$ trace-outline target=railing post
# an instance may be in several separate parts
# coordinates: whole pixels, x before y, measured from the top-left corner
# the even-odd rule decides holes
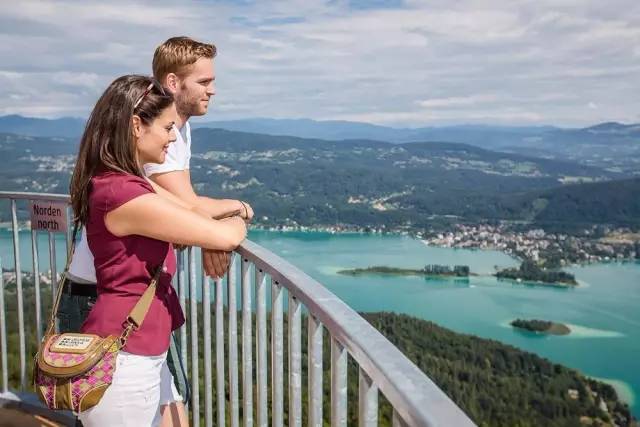
[[[266,277],[263,271],[256,266],[255,271],[256,301],[256,360],[257,392],[257,425],[261,427],[266,427],[268,424],[268,411],[267,402],[268,398],[267,371],[267,340],[266,317]]]
[[[8,376],[7,353],[7,341],[6,318],[4,295],[4,281],[2,273],[2,260],[0,257],[0,361],[2,364],[2,392],[5,393],[8,391]]]
[[[227,275],[227,284],[228,288],[227,292],[228,304],[228,332],[229,384],[230,416],[230,427],[239,427],[238,368],[238,346],[237,323],[237,303],[236,288],[237,278],[236,270],[238,266],[238,256],[232,252],[229,271]]]
[[[253,373],[252,366],[252,321],[251,302],[250,265],[249,261],[243,257],[241,265],[242,314],[242,368],[243,390],[242,394],[243,398],[243,427],[253,427],[253,392],[252,377]]]
[[[177,262],[177,274],[176,272],[177,279],[179,298],[180,305],[183,313],[186,315],[186,295],[188,291],[188,285],[185,276],[184,253],[184,249],[176,250]],[[180,327],[180,358],[185,372],[188,372],[188,359],[187,355],[188,351],[187,332],[187,324],[186,323]],[[184,403],[188,405],[189,401]]]
[[[302,422],[301,387],[302,380],[301,375],[301,307],[299,301],[289,291],[288,308],[288,343],[289,349],[288,353],[289,375],[289,427],[300,427]]]
[[[35,304],[36,326],[36,336],[38,344],[42,341],[42,318],[41,295],[40,288],[39,267],[39,263],[37,239],[37,232],[32,229],[31,234],[32,257],[33,263],[33,274],[34,286]]]
[[[23,293],[19,243],[19,231],[18,227],[16,202],[13,198],[11,202],[12,228],[13,232],[14,256],[14,265],[16,277],[17,304],[18,314],[19,342],[20,370],[20,386],[23,391],[26,387],[26,354],[25,341],[24,318]]]
[[[331,423],[332,427],[341,427],[347,425],[347,350],[333,337],[331,337]]]
[[[52,302],[54,302],[56,297],[57,291],[57,258],[55,242],[55,236],[52,232],[48,232],[49,254],[50,270],[51,276],[51,280]],[[55,319],[55,331],[58,332],[59,330],[59,323],[58,319]]]
[[[272,427],[282,427],[284,422],[283,413],[284,408],[283,397],[284,354],[283,325],[283,290],[281,285],[272,280],[271,291],[272,304],[271,321],[271,353],[272,369],[271,373],[272,401]]]
[[[189,302],[190,310],[190,330],[191,346],[190,350],[191,354],[191,403],[192,425],[199,426],[199,421],[200,417],[199,410],[199,365],[198,342],[197,302],[196,260],[193,246],[189,247],[188,251],[190,292]]]
[[[310,313],[308,319],[308,387],[309,409],[309,427],[323,427],[323,328],[322,324]]]
[[[202,273],[202,284],[203,282],[202,293],[203,321],[204,343],[203,341],[204,349],[203,353],[204,359],[204,401],[205,427],[213,427],[213,411],[212,388],[212,371],[211,348],[211,305],[210,282],[203,268]],[[219,376],[218,371],[216,376]]]
[[[370,378],[362,368],[359,368],[359,427],[374,427],[378,425],[378,389]]]
[[[215,308],[216,346],[216,380],[217,398],[217,426],[225,426],[225,406],[224,353],[224,319],[223,284],[222,279],[215,279]]]

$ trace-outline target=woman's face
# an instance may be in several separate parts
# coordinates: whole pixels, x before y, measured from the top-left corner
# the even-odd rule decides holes
[[[177,117],[175,103],[172,104],[163,110],[159,116],[148,125],[141,123],[138,132],[136,144],[138,158],[141,165],[148,163],[164,163],[166,153],[169,146],[176,138],[173,126]]]

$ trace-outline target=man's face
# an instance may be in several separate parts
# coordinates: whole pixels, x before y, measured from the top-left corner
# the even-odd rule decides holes
[[[199,58],[191,67],[183,77],[178,82],[175,94],[175,100],[177,109],[179,114],[186,117],[206,115],[210,99],[215,93],[215,76],[213,58]]]

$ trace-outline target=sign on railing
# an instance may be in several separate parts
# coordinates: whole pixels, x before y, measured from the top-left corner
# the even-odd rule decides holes
[[[31,230],[43,230],[51,232],[66,232],[67,228],[66,205],[65,203],[42,201],[32,201],[30,209],[31,215]]]

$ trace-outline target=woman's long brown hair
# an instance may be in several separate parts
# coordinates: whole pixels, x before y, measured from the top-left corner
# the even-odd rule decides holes
[[[106,171],[122,172],[142,177],[145,176],[138,163],[132,124],[133,115],[138,115],[144,124],[149,125],[161,112],[172,104],[173,98],[169,93],[165,93],[161,86],[150,77],[138,75],[125,75],[112,82],[99,99],[89,117],[81,140],[76,164],[71,179],[70,188],[71,202],[74,214],[74,221],[85,225],[88,217],[91,178],[99,172]],[[146,89],[153,83],[151,90]]]

